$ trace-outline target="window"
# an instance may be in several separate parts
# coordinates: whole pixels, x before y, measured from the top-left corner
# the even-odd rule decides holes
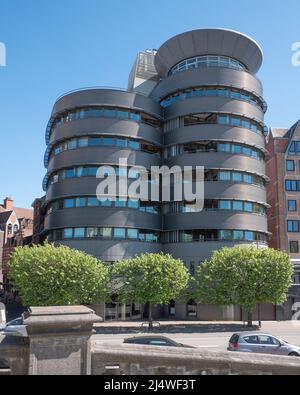
[[[219,209],[224,210],[231,210],[231,201],[227,200],[220,200],[219,203]]]
[[[99,206],[100,202],[99,201],[96,197],[92,197],[88,198],[88,207],[95,207]]]
[[[92,137],[94,138],[90,138],[89,141],[89,146],[93,147],[98,146],[102,145],[101,144],[101,139],[99,138]]]
[[[298,241],[291,241],[289,242],[290,248],[290,253],[299,253],[299,245]]]
[[[234,201],[233,204],[233,210],[236,211],[243,211],[243,202],[241,201]]]
[[[243,338],[247,343],[252,344],[259,344],[259,341],[258,336],[254,335],[250,336],[243,337]]]
[[[254,183],[253,182],[253,177],[252,175],[244,174],[243,177],[244,182],[250,184]]]
[[[64,237],[65,239],[69,239],[73,238],[73,229],[71,228],[67,229],[64,229]]]
[[[105,137],[103,140],[103,144],[106,146],[112,146],[114,145],[114,141],[113,138]]]
[[[241,124],[241,119],[236,117],[231,117],[231,125],[235,127],[239,127]]]
[[[126,148],[127,146],[127,140],[123,139],[117,139],[116,142],[116,146],[120,148]]]
[[[297,210],[297,201],[295,200],[288,200],[288,211],[291,212],[296,212]]]
[[[115,203],[115,207],[120,208],[125,208],[127,204],[127,201],[126,200],[121,198],[117,198],[117,199]]]
[[[89,143],[89,139],[87,138],[80,138],[78,141],[78,147],[81,148],[88,147]]]
[[[76,198],[76,207],[81,208],[81,207],[85,207],[86,205],[86,199],[84,198]]]
[[[137,141],[130,140],[128,143],[128,147],[134,150],[140,150],[140,143]]]
[[[75,228],[74,231],[74,238],[84,238],[85,236],[85,228]]]
[[[232,174],[232,181],[235,182],[242,182],[242,173],[238,173],[234,172]]]
[[[227,171],[223,171],[219,172],[219,180],[222,181],[230,181],[231,177],[231,173]]]
[[[101,228],[100,231],[100,236],[104,238],[111,238],[112,234],[112,228]]]
[[[74,206],[74,199],[66,199],[64,202],[64,207],[67,208],[73,208]]]
[[[242,231],[234,231],[233,234],[233,239],[237,241],[245,239],[244,238],[244,232]]]
[[[134,209],[138,209],[139,207],[139,201],[137,200],[128,200],[128,207]]]
[[[129,239],[133,239],[137,240],[138,238],[138,230],[136,229],[128,229],[127,232],[127,236]]]
[[[90,238],[96,238],[98,235],[98,228],[87,228],[87,237]]]
[[[229,152],[231,151],[231,147],[230,144],[229,144],[222,143],[218,144],[218,150],[221,152]]]
[[[76,149],[77,147],[77,140],[70,140],[67,145],[67,149],[70,150]]]
[[[295,155],[296,153],[296,143],[294,142],[292,142],[289,150],[289,154],[291,155]]]
[[[252,212],[254,211],[253,207],[253,203],[247,202],[245,202],[244,205],[244,211],[248,212]]]
[[[222,125],[228,125],[229,123],[229,117],[224,115],[225,116],[218,116],[218,123]]]
[[[121,239],[125,239],[126,235],[126,231],[125,228],[114,228],[114,238]]]
[[[246,231],[245,234],[245,240],[248,241],[254,241],[254,232],[248,231]]]
[[[297,191],[298,187],[297,182],[296,180],[286,180],[285,183],[285,187],[286,191]]]
[[[286,170],[289,171],[295,171],[295,164],[294,160],[286,160]]]
[[[74,178],[75,176],[75,169],[73,168],[69,169],[68,168],[65,172],[65,177],[68,178]]]
[[[288,232],[299,232],[299,221],[295,220],[288,220],[287,222],[287,226]]]
[[[229,230],[221,230],[220,233],[220,239],[223,240],[232,240],[232,232]]]

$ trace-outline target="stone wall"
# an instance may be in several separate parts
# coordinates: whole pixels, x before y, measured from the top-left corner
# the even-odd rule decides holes
[[[217,353],[200,350],[165,348],[157,349],[157,347],[130,345],[94,345],[92,351],[92,375],[105,375],[109,374],[120,375],[233,375],[300,375],[300,362],[299,358],[291,357],[284,357],[261,355],[241,353]]]
[[[29,349],[27,340],[22,338],[8,337],[0,337],[0,375],[27,375],[28,373]]]

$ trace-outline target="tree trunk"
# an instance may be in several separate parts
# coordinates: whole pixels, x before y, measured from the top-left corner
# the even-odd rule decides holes
[[[152,305],[153,304],[149,303],[149,313],[148,317],[149,325],[149,329],[151,330],[153,329],[153,325],[152,310]]]
[[[258,323],[260,328],[261,328],[261,324],[262,326],[261,321],[261,305],[259,302],[258,307]]]
[[[248,323],[247,325],[248,327],[252,327],[253,325],[253,312],[251,311],[249,312],[248,313]]]

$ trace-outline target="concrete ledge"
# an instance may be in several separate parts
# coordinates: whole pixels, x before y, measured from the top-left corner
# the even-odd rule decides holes
[[[113,365],[116,375],[221,375],[300,375],[300,359],[295,357],[286,357],[270,356],[259,354],[237,353],[218,353],[186,349],[160,348],[147,346],[127,345],[109,346],[94,344],[92,350],[92,375],[107,375]]]

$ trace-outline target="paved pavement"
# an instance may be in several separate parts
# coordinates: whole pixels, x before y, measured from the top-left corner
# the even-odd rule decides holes
[[[226,351],[229,339],[234,332],[249,331],[249,329],[241,323],[235,322],[195,322],[191,323],[183,322],[161,322],[161,327],[154,330],[154,333],[169,337],[178,342],[217,352]],[[106,323],[95,325],[96,334],[92,336],[92,341],[96,343],[113,344],[121,344],[125,338],[144,334],[149,332],[140,328],[141,323],[132,322],[120,323]],[[263,322],[260,331],[270,333],[294,345],[300,346],[300,322],[284,321],[286,322]],[[251,330],[256,330],[259,328],[255,327]]]

